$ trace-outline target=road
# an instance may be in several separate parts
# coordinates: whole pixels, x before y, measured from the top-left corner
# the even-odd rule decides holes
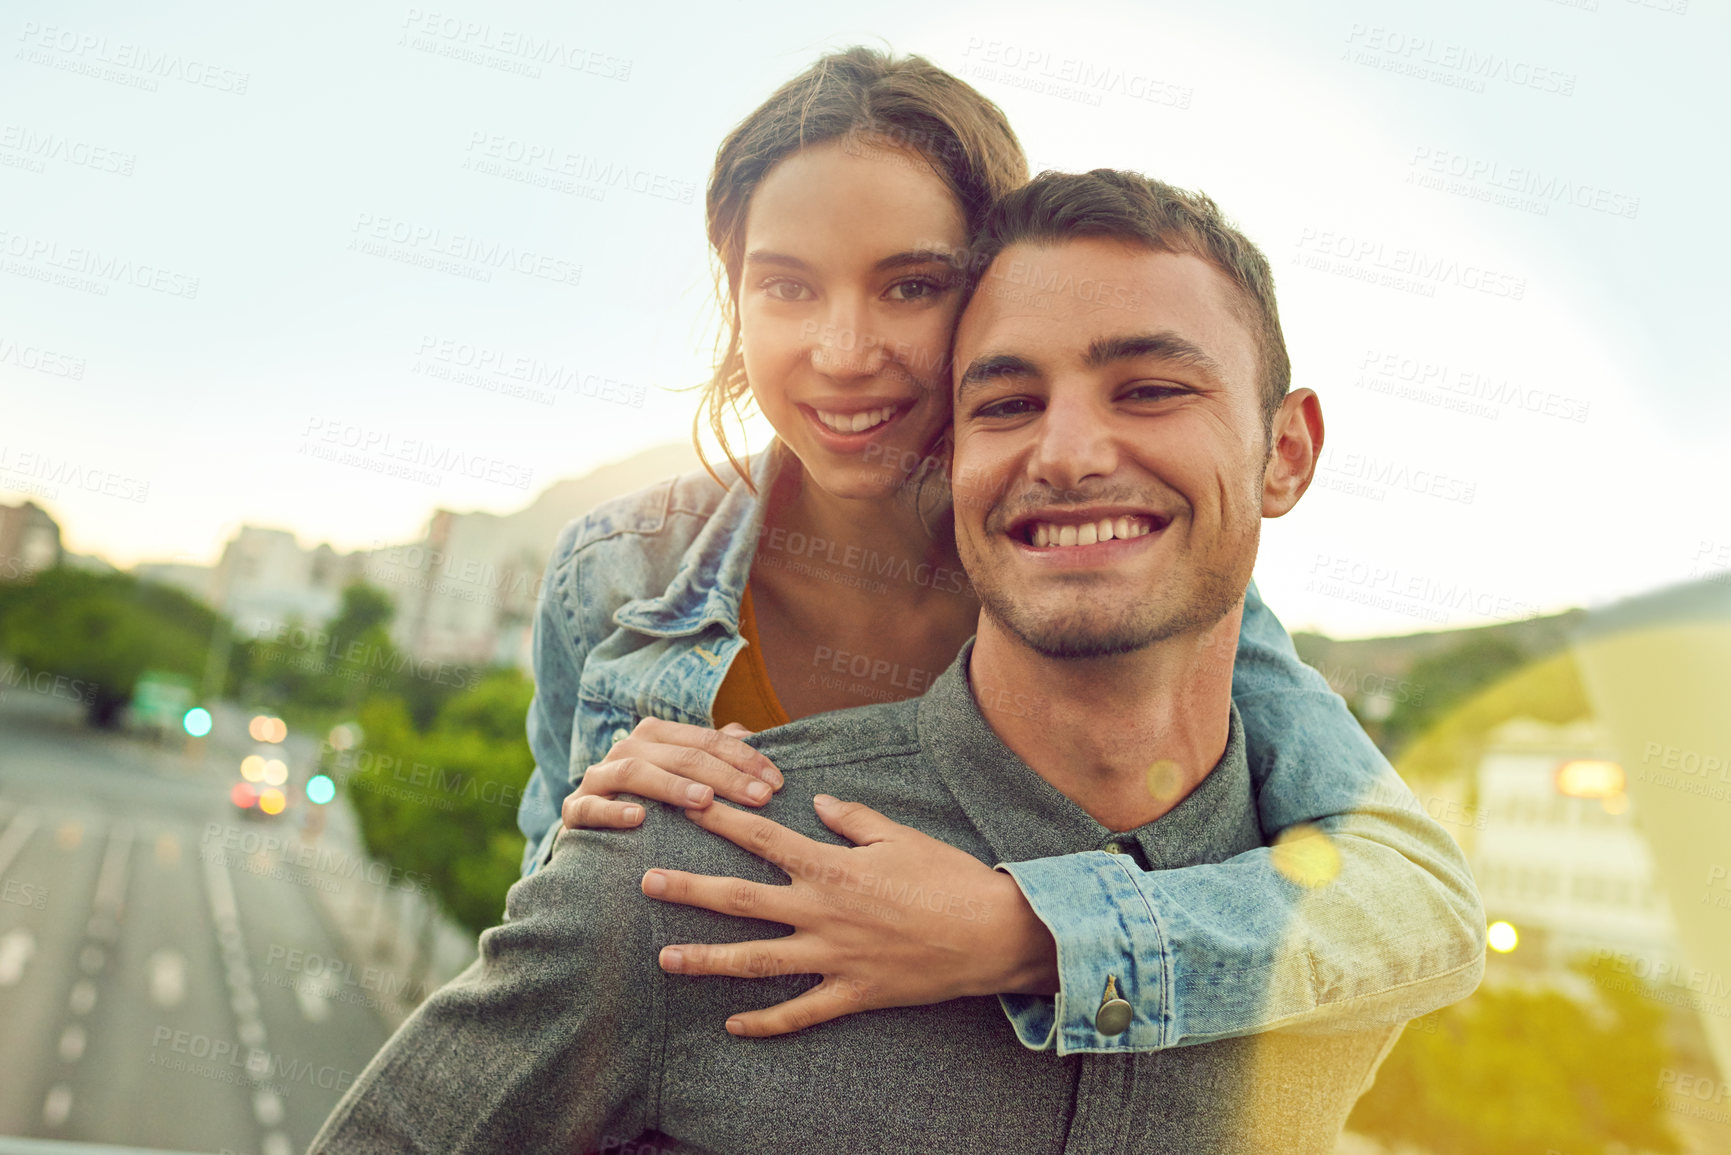
[[[282,849],[306,815],[292,811],[274,820],[244,821],[227,798],[241,756],[252,750],[237,711],[219,710],[217,729],[208,740],[166,743],[87,730],[74,705],[15,690],[0,701],[0,1067],[0,1134],[197,1151],[287,1155],[304,1149],[339,1097],[390,1033],[379,991],[409,985],[404,977],[350,956],[331,911],[332,901],[364,901],[368,883],[350,833],[339,823],[307,841],[317,854]]]

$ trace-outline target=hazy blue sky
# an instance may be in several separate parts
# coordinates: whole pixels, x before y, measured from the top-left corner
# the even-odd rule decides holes
[[[862,42],[925,54],[1002,103],[1038,168],[1131,167],[1212,193],[1274,260],[1296,382],[1321,392],[1330,434],[1321,478],[1296,512],[1266,531],[1258,580],[1288,624],[1356,634],[1457,626],[1607,599],[1731,565],[1724,478],[1731,418],[1720,354],[1726,322],[1727,22],[1723,6],[1683,0],[1484,0],[1478,3],[1276,3],[994,4],[776,5],[303,4],[283,7],[5,2],[0,80],[0,501],[34,494],[63,522],[69,546],[117,560],[212,560],[240,523],[279,525],[345,549],[414,536],[433,507],[511,511],[551,482],[687,432],[712,338],[701,189],[717,143],[738,119],[823,50]],[[493,365],[553,367],[568,387],[512,397]],[[329,458],[346,440],[367,445],[361,459]],[[436,469],[455,452],[478,476]]]

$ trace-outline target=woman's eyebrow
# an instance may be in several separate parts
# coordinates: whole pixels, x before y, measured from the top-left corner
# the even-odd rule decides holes
[[[874,264],[874,271],[885,271],[900,268],[938,263],[948,265],[952,263],[951,254],[946,250],[935,248],[919,248],[896,253],[881,259]],[[744,263],[775,265],[809,271],[812,266],[802,259],[789,254],[760,249],[751,251],[745,254]]]
[[[807,270],[811,266],[805,261],[792,255],[766,250],[752,250],[745,255],[744,263],[757,264],[768,264]]]
[[[952,263],[952,254],[948,251],[935,248],[918,248],[894,254],[878,261],[874,267],[880,271],[911,266],[939,263],[948,265]]]

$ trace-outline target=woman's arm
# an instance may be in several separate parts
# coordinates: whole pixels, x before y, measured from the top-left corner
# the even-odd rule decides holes
[[[1323,679],[1299,661],[1284,630],[1250,587],[1234,672],[1235,702],[1244,723],[1263,829],[1270,834],[1306,825],[1322,836],[1241,854],[1223,863],[1161,871],[1141,871],[1127,855],[1096,851],[1001,865],[997,869],[854,803],[818,810],[825,824],[857,845],[824,849],[789,873],[805,914],[793,926],[806,944],[800,970],[821,973],[854,998],[794,1001],[737,1016],[737,1033],[771,1036],[881,1006],[929,1003],[968,994],[997,994],[1025,1046],[1072,1052],[1150,1051],[1284,1028],[1350,1031],[1415,1017],[1469,995],[1482,975],[1485,927],[1480,901],[1458,845],[1426,814]],[[743,977],[775,972],[786,939],[721,945],[681,944],[662,952],[664,970]],[[782,827],[759,817],[712,807],[690,815],[699,825],[760,854]],[[732,914],[732,881],[661,871],[667,889],[652,896]],[[1111,1034],[1099,1030],[1100,973],[1112,974],[1133,1011],[1127,1028]],[[863,878],[872,894],[887,888],[948,897],[933,911],[917,904],[886,919],[876,903],[859,901]]]
[[[643,720],[626,739],[615,743],[599,763],[573,765],[573,750],[582,751],[578,694],[583,666],[594,640],[582,636],[580,622],[567,609],[579,596],[565,586],[578,580],[574,547],[582,534],[582,521],[569,524],[556,543],[540,590],[532,633],[532,664],[535,688],[525,727],[536,765],[519,805],[518,826],[527,839],[521,870],[526,877],[545,859],[562,824],[595,828],[630,828],[644,821],[640,804],[615,800],[615,794],[627,793],[684,807],[706,807],[718,796],[747,805],[760,807],[783,782],[771,761],[738,739],[739,727],[730,727],[724,732],[651,718]]]
[[[532,665],[535,687],[526,722],[527,737],[536,764],[519,804],[517,824],[527,839],[521,870],[526,877],[545,856],[546,844],[561,827],[561,803],[572,788],[570,764],[580,675],[587,647],[574,633],[558,592],[560,580],[582,526],[581,519],[567,525],[555,543],[539,592],[532,634]]]
[[[1095,852],[1000,866],[1012,875],[1057,942],[1061,992],[1054,998],[1005,994],[1001,999],[1024,1044],[1061,1052],[1153,1050],[1288,1027],[1351,1029],[1365,1020],[1407,1020],[1467,996],[1483,972],[1485,923],[1482,905],[1460,847],[1424,810],[1323,678],[1299,660],[1290,638],[1251,584],[1234,669],[1234,701],[1243,720],[1261,824],[1271,837],[1303,823],[1327,841],[1250,851],[1218,865],[1142,872],[1125,856]],[[1123,1034],[1103,1036],[1093,1023],[1098,997],[1066,997],[1065,977],[1104,969],[1124,977],[1119,991],[1137,1012]]]

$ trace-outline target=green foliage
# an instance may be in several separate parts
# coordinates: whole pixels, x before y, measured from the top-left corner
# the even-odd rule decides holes
[[[1491,632],[1473,632],[1445,651],[1415,661],[1405,678],[1418,691],[1397,701],[1382,725],[1382,742],[1387,749],[1400,750],[1475,692],[1521,668],[1526,663],[1523,651],[1504,635]]]
[[[1666,1012],[1641,989],[1609,984],[1599,988],[1597,1001],[1585,1004],[1557,990],[1504,986],[1482,988],[1472,998],[1413,1021],[1379,1070],[1374,1085],[1356,1106],[1347,1128],[1389,1144],[1409,1143],[1437,1155],[1524,1155],[1553,1149],[1576,1155],[1600,1155],[1632,1148],[1660,1154],[1681,1150],[1656,1101],[1660,1070],[1669,1063],[1664,1031]]]
[[[534,685],[518,670],[497,670],[449,700],[427,732],[416,728],[405,702],[391,696],[370,699],[357,716],[365,737],[365,748],[332,758],[332,769],[345,786],[361,818],[369,851],[399,868],[425,876],[453,916],[475,933],[500,921],[506,889],[519,878],[522,838],[515,825],[517,804],[534,765],[523,726]]]
[[[331,622],[316,627],[293,621],[275,635],[248,642],[242,662],[247,697],[288,712],[323,717],[351,714],[371,697],[394,697],[405,702],[418,728],[429,728],[446,702],[479,677],[469,668],[418,660],[394,647],[387,631],[395,609],[387,593],[357,581],[343,591],[341,607]]]
[[[217,614],[180,590],[117,573],[98,573],[58,566],[38,573],[25,582],[0,584],[0,650],[27,669],[49,671],[93,684],[97,689],[88,698],[88,717],[93,725],[112,726],[131,695],[139,674],[150,668],[186,676],[196,683],[202,681]]]
[[[1527,665],[1459,703],[1435,721],[1425,733],[1405,749],[1395,761],[1396,769],[1406,781],[1434,781],[1469,773],[1478,765],[1488,734],[1502,723],[1520,716],[1558,725],[1591,715],[1591,707],[1572,656],[1564,652]]]

